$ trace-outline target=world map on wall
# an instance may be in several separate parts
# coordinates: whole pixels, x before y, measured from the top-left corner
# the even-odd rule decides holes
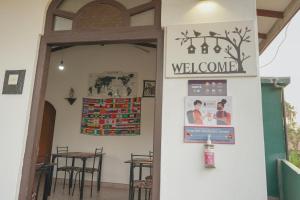
[[[88,95],[88,96],[101,97],[105,98],[106,97],[111,98],[111,97],[115,98],[124,97],[132,97],[136,96],[137,76],[136,72],[135,73],[113,72],[103,72],[105,73],[97,74],[90,74],[89,78]]]

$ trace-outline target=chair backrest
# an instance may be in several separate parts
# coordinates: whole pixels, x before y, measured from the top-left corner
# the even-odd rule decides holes
[[[96,162],[98,158],[98,164],[97,169],[100,170],[103,152],[103,147],[99,148],[96,148],[95,151],[93,162],[93,168],[95,168]]]
[[[132,163],[133,167],[137,167],[139,168],[139,172],[138,177],[142,176],[143,170],[143,168],[150,168],[150,175],[152,175],[152,164],[150,163],[145,164],[145,162],[142,164],[138,161],[153,161],[153,156],[149,151],[149,154],[131,154],[131,165]],[[133,180],[135,175],[135,173],[131,174],[133,175]]]
[[[131,154],[131,162],[134,163],[139,163],[136,161],[141,160],[152,161],[153,159],[153,154],[149,154],[151,153],[147,154]]]
[[[154,154],[153,151],[149,151],[150,158],[153,162],[153,158]],[[150,170],[150,174],[152,177],[153,173],[153,165],[151,165]]]
[[[64,166],[68,166],[68,147],[66,146],[62,147],[58,147],[58,145],[56,148],[57,152],[55,152],[59,155],[60,154],[64,154],[67,156],[63,157],[59,157],[58,155],[57,160],[57,167],[59,167],[59,160],[61,160],[65,161]]]
[[[153,160],[153,153],[154,155],[153,151],[149,151],[149,154],[152,160]]]

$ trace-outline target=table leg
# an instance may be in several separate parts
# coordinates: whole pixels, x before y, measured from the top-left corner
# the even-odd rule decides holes
[[[85,174],[86,163],[86,159],[84,157],[82,160],[83,165],[82,168],[82,175],[80,189],[80,200],[83,200],[83,192],[84,188]]]
[[[74,170],[72,169],[71,171],[69,179],[69,193],[70,195],[70,191],[72,187],[73,182],[73,178]],[[75,164],[75,159],[73,156],[72,161],[72,167],[73,168]]]
[[[100,163],[98,164],[100,164],[98,173],[97,182],[97,190],[99,193],[100,189],[101,180],[102,170],[102,161],[103,157],[101,154],[100,159]]]

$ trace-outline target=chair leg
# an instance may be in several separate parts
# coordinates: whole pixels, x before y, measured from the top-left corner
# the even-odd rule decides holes
[[[81,176],[79,171],[79,190],[80,192],[81,184]]]
[[[56,188],[57,179],[58,175],[58,170],[56,170],[56,173],[54,187],[54,191],[52,192],[55,192]]]
[[[132,191],[132,199],[130,200],[134,200],[135,198],[135,190],[137,189],[133,188]]]
[[[66,175],[67,171],[65,170],[64,176],[63,189],[65,189],[66,177]]]
[[[72,194],[73,197],[74,193],[74,192],[76,185],[77,176],[78,172],[76,172],[74,182]]]
[[[151,198],[152,193],[152,189],[149,189],[149,193],[148,200],[152,199]]]
[[[68,185],[68,191],[70,196],[71,190],[72,185],[71,187],[70,183],[70,181]],[[72,178],[74,177],[71,177],[71,172],[68,172],[69,176],[69,180]]]
[[[92,172],[92,176],[91,185],[91,193],[90,194],[92,198],[93,186],[93,182],[94,172]]]
[[[40,184],[43,173],[41,172],[40,172],[38,180],[38,183],[36,191],[36,199],[38,199],[39,192]]]
[[[128,192],[129,190],[128,195],[129,195],[128,200],[131,200],[131,187],[129,183]]]

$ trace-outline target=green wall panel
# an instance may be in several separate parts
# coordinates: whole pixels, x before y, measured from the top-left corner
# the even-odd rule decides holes
[[[279,197],[278,179],[277,170],[277,159],[286,159],[285,131],[284,129],[283,112],[282,97],[283,89],[274,87],[274,85],[265,83],[266,84],[262,84],[262,92],[263,114],[264,131],[265,149],[266,167],[267,179],[267,183],[268,195],[272,197]]]
[[[282,161],[281,164],[281,172],[282,176],[281,181],[282,179],[283,193],[283,200],[300,200],[300,170],[292,164],[287,161]]]

